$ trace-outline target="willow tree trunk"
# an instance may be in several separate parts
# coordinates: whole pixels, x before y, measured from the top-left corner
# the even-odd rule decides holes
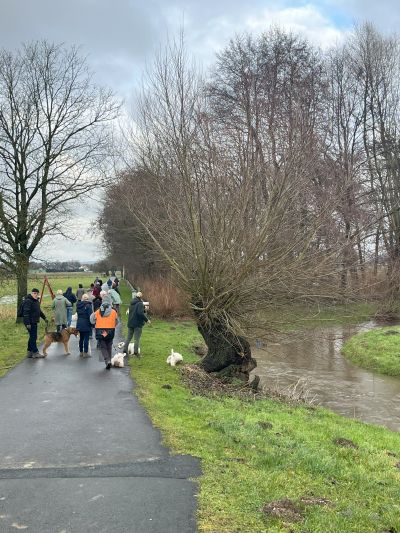
[[[251,355],[251,350],[249,342],[243,337],[235,335],[222,324],[214,322],[206,327],[198,323],[198,329],[204,340],[208,348],[208,352],[199,365],[207,372],[212,373],[217,373],[218,377],[229,380],[233,378],[237,378],[243,381],[248,381],[250,372],[257,366],[256,360]]]

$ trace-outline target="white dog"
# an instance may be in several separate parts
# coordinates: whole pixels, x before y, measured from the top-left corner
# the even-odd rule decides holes
[[[130,355],[134,355],[134,343],[129,343],[128,346],[128,350],[127,354]],[[124,347],[125,343],[126,342],[122,341],[117,344],[117,346],[120,350],[121,349]],[[140,349],[139,347],[138,352],[140,355]]]
[[[112,366],[117,367],[123,368],[124,366],[124,354],[122,353],[117,353],[112,357],[111,362]]]
[[[172,349],[171,350],[171,355],[169,355],[166,361],[166,362],[172,366],[176,366],[176,364],[178,364],[183,361],[183,358],[181,354],[177,352],[173,352],[175,351]]]

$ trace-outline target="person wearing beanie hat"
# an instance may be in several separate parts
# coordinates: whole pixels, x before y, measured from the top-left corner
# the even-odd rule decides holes
[[[138,291],[130,304],[128,322],[128,332],[123,351],[126,355],[128,352],[128,348],[133,336],[134,340],[134,356],[140,356],[140,340],[142,333],[142,329],[145,323],[152,324],[146,315],[144,305],[142,299],[143,295],[141,291]]]
[[[41,310],[39,296],[39,291],[37,288],[33,288],[30,294],[24,300],[22,309],[23,315],[23,321],[29,335],[27,351],[27,358],[42,358],[45,356],[39,352],[37,345],[37,332],[38,324],[41,318],[48,324],[47,318]]]

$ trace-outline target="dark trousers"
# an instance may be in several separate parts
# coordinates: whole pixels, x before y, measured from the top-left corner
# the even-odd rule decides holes
[[[110,362],[111,362],[112,346],[113,340],[111,339],[107,340],[103,338],[101,338],[99,342],[100,342],[100,349],[104,360],[106,364]]]
[[[142,333],[142,327],[138,327],[132,328],[128,327],[128,332],[124,347],[123,349],[124,353],[128,353],[128,348],[129,344],[131,341],[132,337],[134,337],[134,355],[138,355],[139,350],[140,346],[140,340]]]
[[[31,324],[30,331],[28,331],[29,337],[27,350],[30,352],[34,353],[38,352],[37,344],[37,330],[38,326],[35,322],[35,324]]]
[[[57,332],[61,332],[63,330],[61,329],[66,329],[67,325],[66,327],[66,324],[61,324],[63,325],[58,324],[57,326],[56,324],[56,330]]]
[[[91,331],[80,331],[79,340],[79,351],[87,353],[88,351],[89,340],[89,336],[91,333]]]

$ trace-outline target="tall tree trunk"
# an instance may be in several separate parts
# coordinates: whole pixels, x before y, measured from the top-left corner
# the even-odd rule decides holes
[[[28,277],[29,261],[29,257],[23,255],[19,255],[16,262],[16,267],[17,289],[17,310],[18,310],[23,298],[27,295],[28,291]],[[16,320],[17,322],[21,322],[22,318],[17,317]]]
[[[229,379],[236,377],[244,381],[248,381],[250,372],[257,366],[256,360],[251,357],[251,350],[249,342],[243,337],[234,335],[232,332],[227,330],[225,325],[218,322],[214,322],[210,326],[205,327],[198,323],[198,329],[204,340],[208,348],[208,352],[201,362],[201,367],[207,372],[217,372],[219,377]]]

